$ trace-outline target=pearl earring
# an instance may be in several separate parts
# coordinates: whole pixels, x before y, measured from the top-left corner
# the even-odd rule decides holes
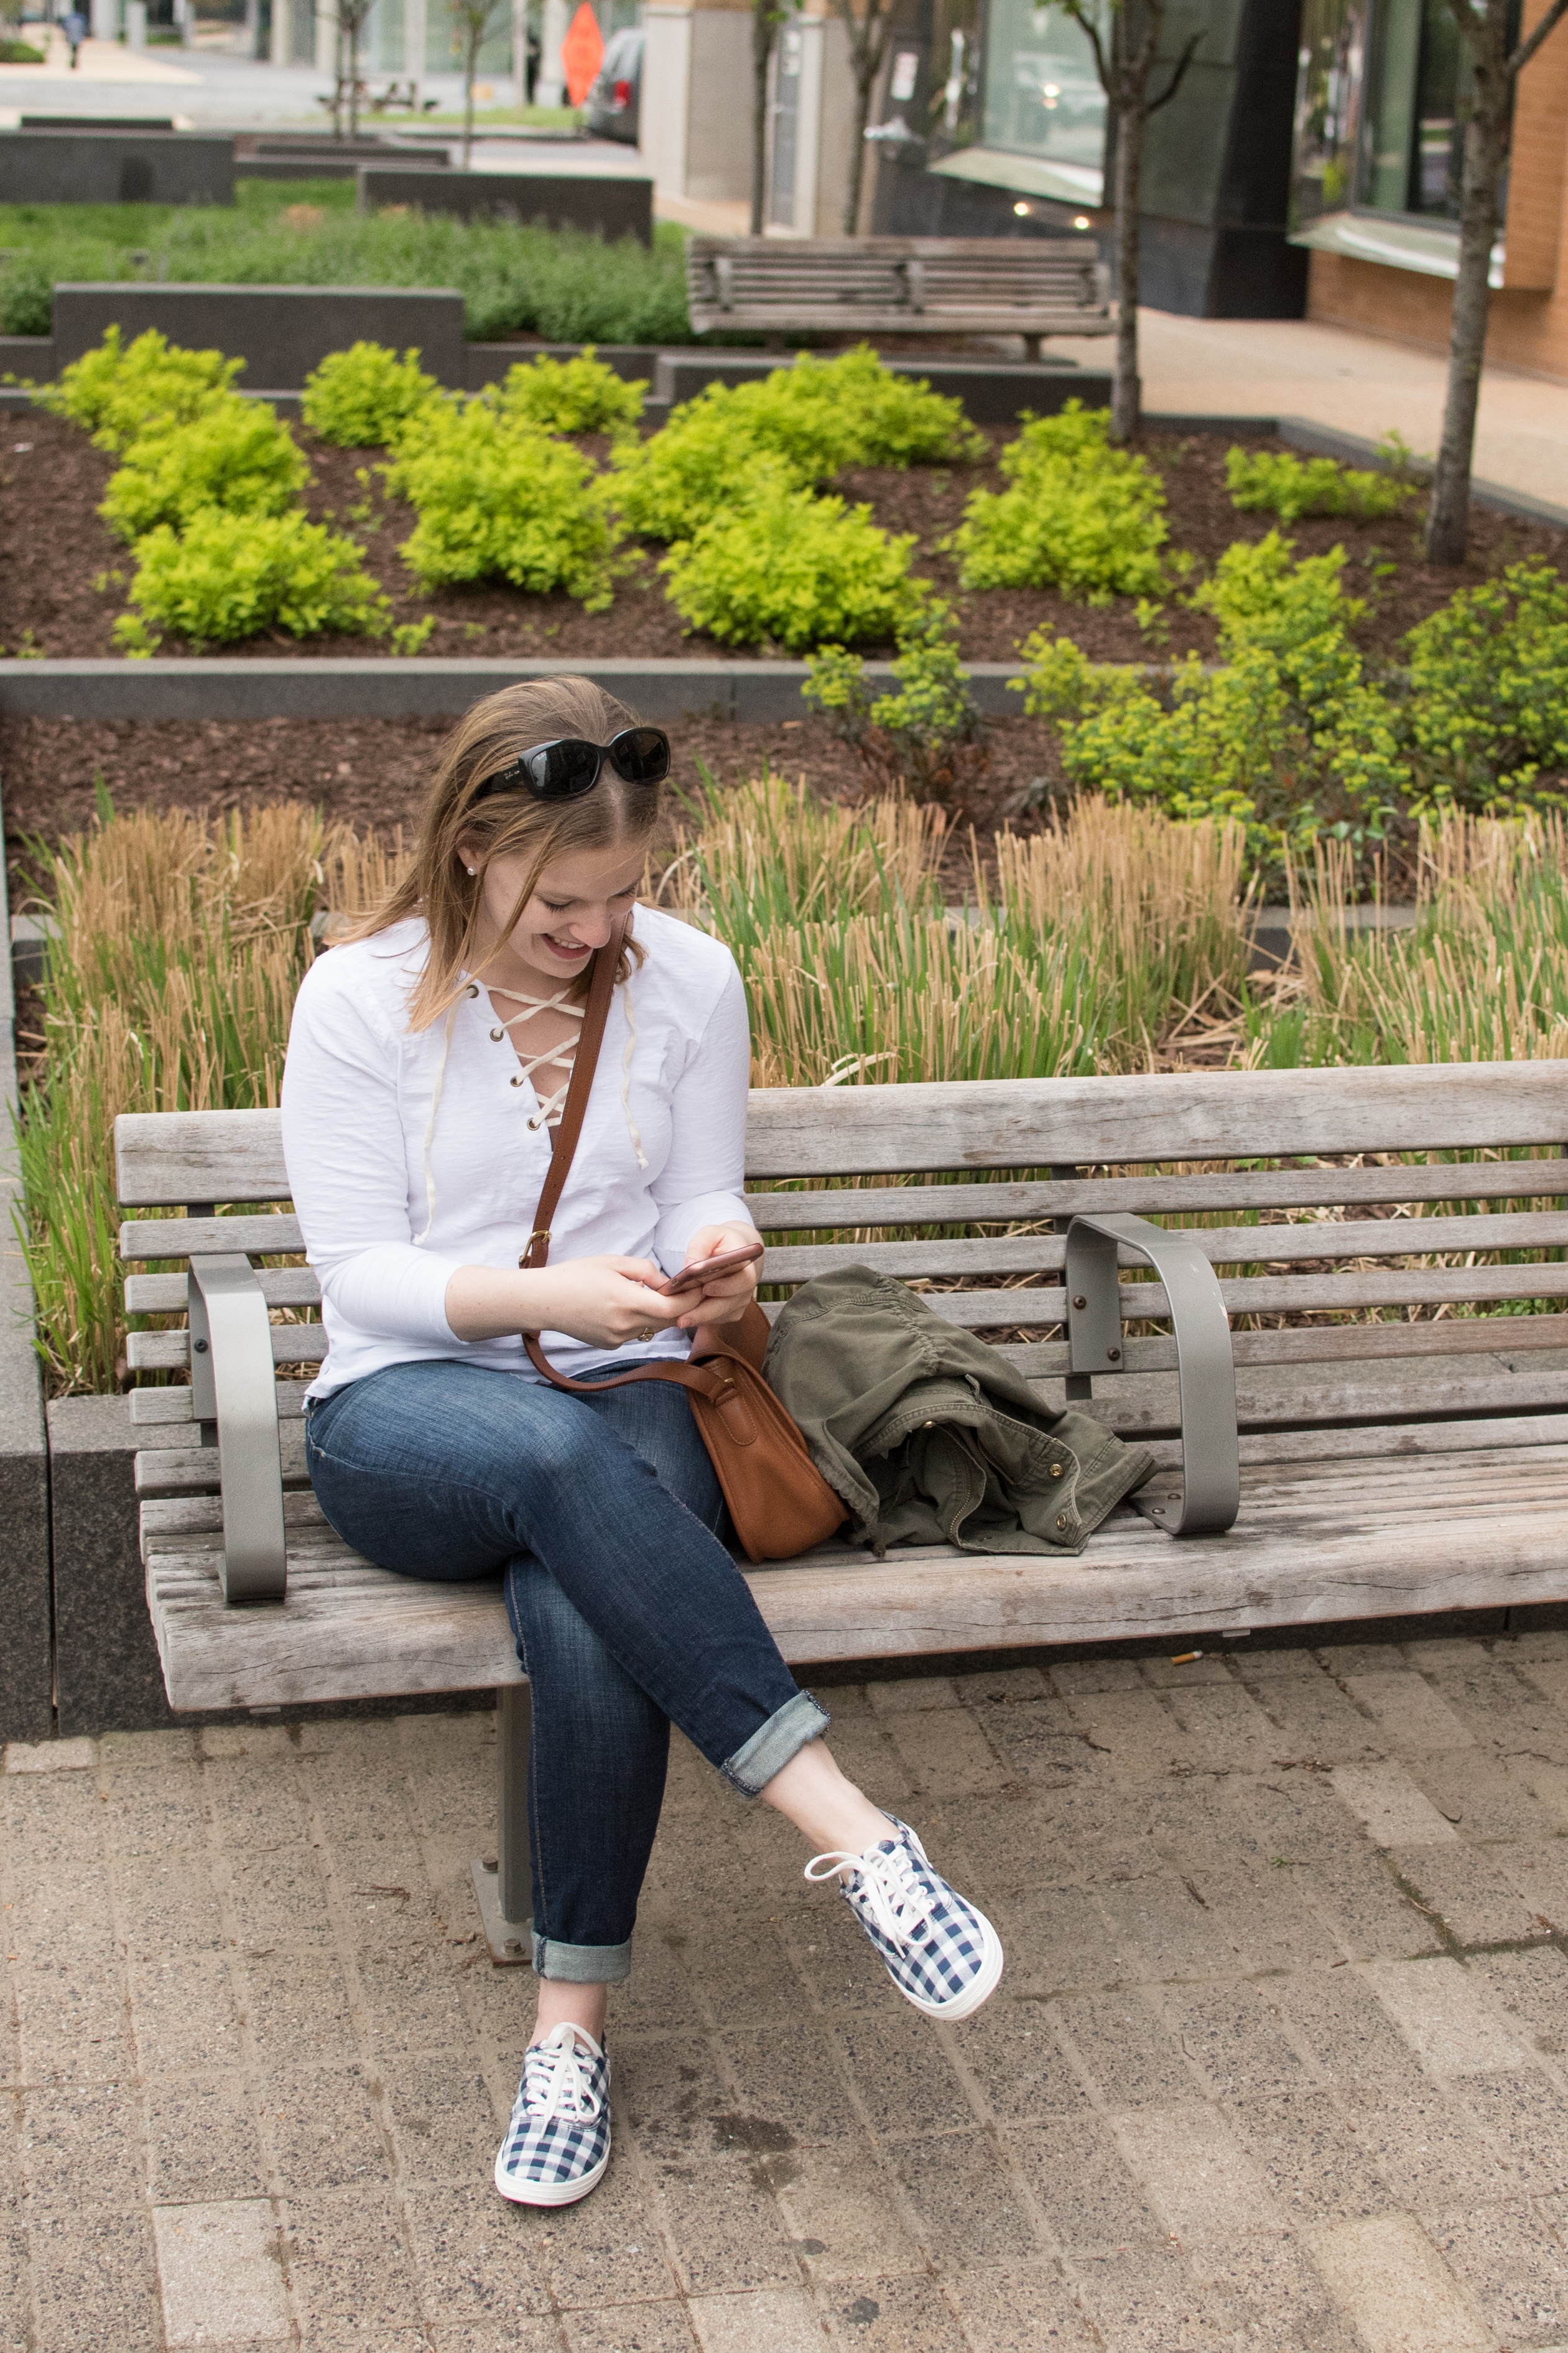
[[[468,875],[471,878],[475,876],[477,872],[477,869],[471,866],[466,869]]]

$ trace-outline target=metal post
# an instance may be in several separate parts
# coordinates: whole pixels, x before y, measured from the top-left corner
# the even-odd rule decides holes
[[[1092,1377],[1085,1372],[1070,1369],[1065,1377],[1064,1388],[1065,1401],[1069,1404],[1093,1400]],[[1058,1183],[1070,1182],[1079,1178],[1079,1171],[1076,1165],[1054,1164],[1049,1170],[1052,1181]],[[1073,1219],[1071,1213],[1058,1216],[1053,1220],[1056,1230],[1064,1235],[1070,1229]]]
[[[527,1805],[528,1761],[531,1730],[531,1693],[528,1683],[502,1686],[497,1693],[498,1832],[496,1856],[474,1860],[471,1869],[482,1926],[493,1962],[501,1967],[531,1963],[530,1835]]]

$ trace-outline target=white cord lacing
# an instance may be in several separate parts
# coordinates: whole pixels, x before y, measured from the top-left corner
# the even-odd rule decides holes
[[[917,1879],[918,1859],[901,1840],[886,1849],[879,1847],[862,1854],[830,1850],[814,1858],[805,1868],[804,1877],[816,1883],[848,1872],[858,1875],[861,1884],[847,1891],[858,1901],[864,1901],[876,1924],[890,1942],[902,1946],[912,1941],[928,1921],[933,1899],[929,1884],[922,1890]]]
[[[573,2121],[589,2121],[600,2113],[600,2103],[592,2086],[588,2072],[597,2053],[583,2050],[578,2042],[579,2030],[563,2021],[540,2043],[530,2046],[526,2053],[521,2090],[523,2104],[531,2118],[542,2122],[555,2116]]]
[[[425,1231],[416,1238],[416,1246],[427,1240],[436,1213],[437,1191],[430,1154],[457,1018],[463,996],[478,997],[478,985],[469,982],[449,1008],[444,1028],[442,1050],[422,1144],[422,1156],[427,1215]],[[521,1077],[531,1081],[536,1070],[552,1063],[566,1074],[563,1082],[528,1122],[531,1131],[557,1124],[570,1087],[578,1040],[569,1046],[552,1049],[521,1062]],[[623,1113],[639,1169],[646,1169],[648,1164],[630,1103],[631,1071],[638,1037],[629,975],[622,988],[628,1036],[623,1057],[620,1093]],[[508,1031],[538,1011],[557,1010],[582,1021],[587,1008],[569,1003],[570,988],[549,998],[540,998],[488,983],[490,997],[504,997],[521,1007],[520,1012],[501,1018]]]

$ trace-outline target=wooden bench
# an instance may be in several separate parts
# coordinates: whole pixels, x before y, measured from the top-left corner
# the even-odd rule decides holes
[[[1568,1062],[1520,1063],[755,1092],[747,1132],[752,1213],[771,1245],[765,1279],[786,1287],[850,1260],[929,1283],[935,1312],[997,1341],[1050,1404],[1070,1397],[1156,1455],[1157,1475],[1075,1556],[977,1557],[934,1546],[874,1557],[839,1542],[750,1577],[784,1655],[798,1665],[1157,1636],[1162,1640],[1568,1599],[1568,1312],[1528,1310],[1568,1298]],[[127,1261],[185,1260],[191,1271],[132,1273],[129,1309],[186,1315],[188,1326],[132,1334],[132,1366],[190,1373],[190,1386],[140,1388],[131,1396],[148,1601],[173,1706],[223,1709],[497,1688],[501,1737],[500,1874],[476,1864],[476,1886],[495,1957],[526,1957],[527,1845],[520,1802],[527,1698],[498,1587],[419,1584],[377,1571],[326,1526],[305,1479],[299,1373],[324,1353],[320,1322],[290,1321],[320,1296],[308,1269],[260,1265],[300,1250],[289,1214],[214,1215],[215,1204],[288,1198],[276,1113],[123,1115],[115,1125],[121,1203],[186,1212],[123,1225]],[[1226,1314],[1234,1328],[1234,1419],[1214,1430],[1233,1373],[1222,1344]],[[1172,1537],[1184,1513],[1220,1528],[1240,1502],[1231,1532]],[[919,1227],[925,1238],[867,1243],[856,1231]],[[1204,1476],[1183,1486],[1182,1419]],[[1179,1234],[1135,1220],[1202,1218]]]
[[[802,332],[1020,334],[1030,360],[1037,360],[1041,336],[1111,333],[1108,274],[1089,241],[876,237],[832,239],[691,237],[687,244],[688,303],[693,331],[761,331],[771,336]]]

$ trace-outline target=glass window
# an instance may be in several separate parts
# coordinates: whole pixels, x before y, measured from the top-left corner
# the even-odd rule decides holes
[[[1474,92],[1468,58],[1447,0],[1383,0],[1373,47],[1362,200],[1372,210],[1451,219],[1458,216],[1464,131]]]
[[[1352,200],[1358,113],[1362,99],[1366,31],[1365,0],[1305,0],[1302,17],[1289,226],[1298,232],[1323,216],[1344,210]]]
[[[1060,168],[1077,200],[1097,206],[1102,195],[1106,109],[1092,52],[1083,32],[1058,8],[1033,6],[1030,0],[992,0],[986,37],[983,138],[984,145],[1038,158]]]

